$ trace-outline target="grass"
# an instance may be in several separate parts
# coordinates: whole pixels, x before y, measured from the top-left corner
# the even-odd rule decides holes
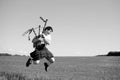
[[[0,75],[0,80],[55,80],[57,79],[52,79],[44,77],[42,77],[36,78],[38,77],[33,78],[29,78],[20,73],[13,73],[5,72],[1,72]],[[62,80],[60,78],[56,80]]]
[[[5,72],[1,72],[0,75],[1,79],[10,80],[26,80],[26,76],[25,76],[20,73],[11,73]]]
[[[49,67],[48,72],[45,72],[44,68],[43,63],[45,60],[44,58],[39,65],[31,65],[30,67],[26,68],[25,66],[26,60],[27,62],[28,57],[12,56],[0,56],[0,80],[119,80],[120,78],[120,57],[56,57],[56,62]]]

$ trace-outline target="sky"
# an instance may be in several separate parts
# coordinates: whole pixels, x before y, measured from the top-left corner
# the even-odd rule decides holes
[[[24,32],[33,27],[33,28],[45,24],[40,20],[40,16],[48,20],[47,27],[48,25],[53,27],[54,31],[51,35],[52,37],[52,42],[50,46],[48,46],[48,48],[54,55],[55,56],[92,56],[106,54],[110,51],[120,51],[120,4],[120,0],[0,0],[0,53],[7,53],[14,54],[27,55],[34,50],[33,45],[28,39],[27,35],[23,36],[22,35]],[[34,37],[33,33],[31,36]]]

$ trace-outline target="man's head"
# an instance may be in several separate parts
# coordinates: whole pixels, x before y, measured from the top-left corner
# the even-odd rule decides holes
[[[53,28],[51,26],[47,26],[44,30],[44,33],[48,35],[49,34],[53,32]]]

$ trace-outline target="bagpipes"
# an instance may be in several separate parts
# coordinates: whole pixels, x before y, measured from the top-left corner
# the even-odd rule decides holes
[[[30,34],[33,32],[36,38],[37,37],[41,37],[43,35],[39,33],[41,32],[40,31],[41,25],[37,26],[39,27],[29,29],[21,35],[23,35],[23,36],[27,34],[28,32],[28,40],[30,40]],[[42,34],[44,32],[48,19],[43,19],[41,16],[40,18],[44,23],[43,29],[42,30]],[[39,28],[38,36],[37,33],[36,35],[35,29],[38,29]]]

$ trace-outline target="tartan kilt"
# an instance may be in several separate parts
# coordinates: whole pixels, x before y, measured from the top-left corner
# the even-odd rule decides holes
[[[45,47],[41,50],[37,50],[37,49],[34,51],[30,53],[30,55],[33,59],[34,60],[38,60],[43,58],[50,59],[53,57],[54,57],[52,53]]]

